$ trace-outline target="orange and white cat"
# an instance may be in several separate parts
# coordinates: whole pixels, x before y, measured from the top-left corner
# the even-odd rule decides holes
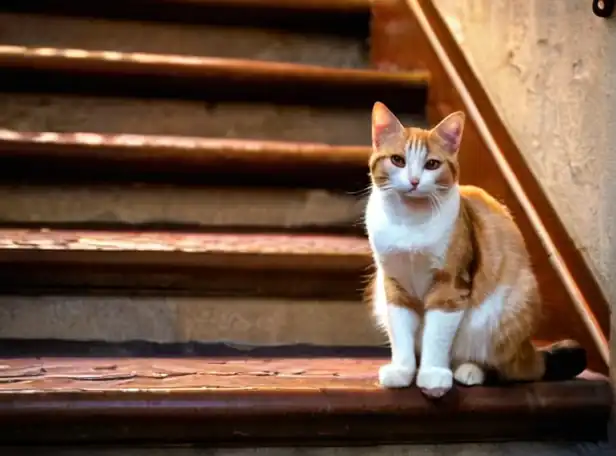
[[[535,380],[543,378],[546,370],[546,353],[537,350],[530,340],[540,317],[540,299],[536,280],[522,235],[507,209],[484,191],[475,187],[459,185],[458,155],[466,116],[461,112],[452,113],[432,129],[405,128],[386,106],[377,102],[373,107],[372,122],[373,150],[369,163],[372,187],[366,211],[365,221],[376,269],[369,291],[377,320],[388,333],[392,352],[391,363],[380,367],[379,383],[386,388],[408,387],[414,381],[428,396],[439,397],[451,388],[454,380],[465,385],[478,385],[484,382],[486,369],[493,369],[506,380]],[[417,367],[416,351],[420,353],[420,363]]]

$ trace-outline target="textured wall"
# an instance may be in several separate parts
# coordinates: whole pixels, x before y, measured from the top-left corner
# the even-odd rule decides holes
[[[616,186],[613,181],[616,171],[616,28],[616,19],[606,20],[593,16],[590,0],[433,0],[437,7],[446,19],[533,171],[540,180],[550,199],[602,284],[612,303],[616,302]]]

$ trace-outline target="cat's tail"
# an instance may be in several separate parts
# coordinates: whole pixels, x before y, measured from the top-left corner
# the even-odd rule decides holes
[[[563,340],[541,348],[537,350],[543,355],[545,363],[545,373],[542,380],[553,381],[559,381],[573,379],[584,371],[587,366],[587,357],[586,350],[577,342],[573,340]]]

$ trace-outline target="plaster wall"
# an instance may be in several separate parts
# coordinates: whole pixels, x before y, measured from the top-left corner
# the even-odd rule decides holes
[[[607,20],[596,17],[591,11],[591,3],[577,0],[433,0],[446,20],[534,173],[539,179],[561,218],[600,281],[611,302],[616,302],[616,185],[613,180],[616,170],[616,20]]]

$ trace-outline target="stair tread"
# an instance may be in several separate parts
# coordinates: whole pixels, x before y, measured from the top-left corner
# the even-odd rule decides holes
[[[218,77],[241,78],[251,82],[255,79],[267,78],[270,83],[282,78],[298,83],[327,83],[338,84],[342,87],[355,86],[376,87],[388,85],[403,87],[425,87],[429,79],[429,74],[425,69],[405,72],[389,72],[367,69],[339,68],[293,63],[212,57],[129,52],[121,52],[110,50],[92,50],[0,45],[0,68],[25,68],[47,70],[73,68],[82,71],[89,71],[106,74],[131,73],[145,75],[169,75],[191,77]]]
[[[168,165],[174,161],[199,167],[203,170],[214,166],[249,163],[253,166],[265,167],[278,166],[301,167],[318,164],[361,167],[366,168],[371,150],[369,146],[339,146],[320,143],[273,141],[261,140],[127,134],[110,134],[91,132],[72,132],[68,133],[15,131],[6,129],[0,129],[0,158],[27,156],[44,156],[56,159],[86,160],[137,161],[143,164],[161,161]]]
[[[386,392],[376,385],[376,372],[385,359],[345,357],[319,358],[213,358],[21,358],[0,360],[0,420],[9,422],[18,418],[21,425],[30,418],[40,424],[27,431],[30,439],[107,440],[140,439],[222,441],[233,437],[243,440],[257,439],[275,441],[285,435],[296,439],[329,440],[426,440],[434,439],[455,440],[535,437],[540,438],[582,438],[603,433],[610,411],[612,397],[609,382],[606,378],[588,371],[575,380],[471,388],[459,387],[439,401],[428,401],[417,388]],[[234,419],[229,426],[206,427],[208,420]],[[276,427],[258,425],[264,419],[286,428],[282,434],[275,431]],[[92,431],[97,422],[99,431],[72,434],[71,425]],[[48,424],[65,426],[59,435],[51,434]],[[169,419],[182,421],[182,430],[170,425]],[[12,432],[3,432],[2,440],[18,438]],[[108,420],[109,428],[101,429],[100,420]],[[124,429],[122,434],[110,435],[111,430]],[[447,420],[447,429],[441,428],[443,418]]]
[[[150,232],[58,230],[38,229],[0,229],[0,263],[20,265],[79,264],[86,266],[157,265],[169,269],[180,266],[221,266],[254,268],[283,267],[318,270],[325,269],[336,269],[348,271],[362,270],[370,264],[370,250],[365,238],[352,236],[289,234],[251,234]]]
[[[117,93],[128,87],[133,96],[162,92],[164,96],[220,96],[224,89],[232,86],[243,95],[268,100],[282,97],[293,102],[318,102],[338,105],[345,100],[352,105],[363,105],[376,97],[403,107],[405,113],[411,107],[416,110],[423,107],[429,75],[426,71],[392,72],[364,69],[335,68],[291,63],[194,56],[118,52],[110,50],[92,51],[80,49],[40,48],[5,45],[0,47],[0,67],[11,80],[11,87],[27,87],[38,90],[60,89],[69,91],[85,89]],[[35,83],[24,80],[24,75],[44,76]],[[418,102],[414,105],[407,99],[402,103],[399,97],[414,97]],[[264,90],[275,85],[277,90]],[[226,97],[235,96],[227,90]],[[360,99],[354,102],[350,94]]]
[[[193,184],[202,185],[206,181],[209,186],[233,184],[243,186],[283,186],[357,190],[367,186],[367,165],[371,150],[369,146],[339,146],[320,143],[171,136],[82,132],[63,133],[49,132],[26,132],[0,129],[0,160],[3,164],[0,176],[3,181],[18,181],[27,177],[29,183],[47,183],[132,181],[173,183],[184,187]]]
[[[100,251],[114,251],[155,252],[214,253],[275,255],[350,255],[364,258],[370,253],[365,238],[319,234],[315,235],[291,234],[232,234],[152,232],[94,231],[31,229],[27,230],[9,229],[0,229],[0,250],[83,251],[93,252]]]

